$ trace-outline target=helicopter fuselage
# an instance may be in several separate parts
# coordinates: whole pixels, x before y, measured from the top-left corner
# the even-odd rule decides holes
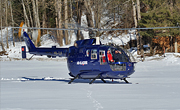
[[[87,79],[92,79],[96,77],[97,75],[101,74],[101,78],[106,79],[121,79],[126,78],[134,72],[134,63],[136,62],[131,62],[129,58],[125,53],[124,51],[120,49],[119,51],[121,51],[123,56],[127,60],[116,62],[112,62],[108,61],[107,53],[108,49],[114,50],[117,48],[105,45],[93,45],[89,46],[86,46],[78,47],[73,46],[69,48],[69,53],[67,61],[69,71],[70,71],[69,75],[73,77],[77,76],[78,74],[80,78]]]

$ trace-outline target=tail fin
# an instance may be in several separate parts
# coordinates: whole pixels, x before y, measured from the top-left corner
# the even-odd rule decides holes
[[[37,48],[35,46],[33,43],[26,32],[23,32],[23,37],[27,46],[29,50],[30,51],[32,51]]]

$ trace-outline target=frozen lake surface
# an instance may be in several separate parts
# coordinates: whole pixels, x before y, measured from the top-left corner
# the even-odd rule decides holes
[[[65,60],[59,61],[40,61],[36,60],[28,61],[1,61],[0,64],[0,109],[3,110],[180,110],[180,58],[171,54],[166,57],[158,60],[147,59],[145,62],[141,62],[137,63],[136,68],[136,72],[130,78],[126,79],[131,83],[127,84],[123,82],[125,81],[117,80],[112,81],[108,79],[106,84],[99,80],[90,85],[88,80],[76,80],[72,84],[68,84],[70,76],[67,76],[69,72],[66,65],[67,65]]]

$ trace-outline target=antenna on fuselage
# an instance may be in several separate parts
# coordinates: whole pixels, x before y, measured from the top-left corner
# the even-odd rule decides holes
[[[100,37],[98,37],[100,36],[96,37],[96,45],[100,45]]]

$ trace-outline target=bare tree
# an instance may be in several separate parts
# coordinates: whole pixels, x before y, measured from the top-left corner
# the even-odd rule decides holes
[[[38,0],[36,0],[36,9],[35,7],[37,14],[36,12],[37,16],[36,14],[37,18],[37,20],[36,18],[38,27],[40,27],[39,15],[38,6]]]
[[[10,2],[11,17],[12,19],[12,25],[14,28],[14,22],[12,10],[12,3],[11,2],[12,0]],[[14,34],[14,29],[12,29],[13,42],[13,46],[15,47],[15,43]]]
[[[64,8],[65,12],[64,18],[65,20],[65,26],[64,24],[66,30],[68,27],[68,4],[67,0],[64,0],[65,10]],[[68,32],[69,31],[65,30],[65,43],[67,46],[69,42],[68,37]]]
[[[100,28],[101,22],[100,24],[102,13],[102,0],[94,0],[95,5],[93,10],[94,12],[95,28]],[[96,36],[99,36],[100,33],[98,32],[97,31]]]
[[[82,4],[83,4],[82,0],[78,0],[77,3],[77,22],[79,26],[78,25],[78,29],[80,25],[81,27],[81,23],[82,9]],[[77,33],[77,40],[84,39],[80,32],[80,30],[78,30]]]
[[[25,18],[27,21],[27,26],[30,27],[29,19],[27,15],[26,10],[24,3],[24,0],[22,0],[23,11],[24,13]]]
[[[29,0],[27,0],[27,4],[29,15],[31,23],[32,28],[34,25],[33,26],[33,21],[30,8],[29,5]]]
[[[140,8],[140,4],[139,0],[137,0],[137,13],[138,21],[141,20]]]
[[[89,28],[90,27],[94,28],[93,20],[92,16],[93,18],[92,14],[92,10],[91,6],[92,6],[90,2],[92,1],[88,0],[85,0],[84,3],[86,10],[85,14],[86,14],[87,23],[89,24],[87,24]],[[93,35],[93,32],[91,31],[89,31],[89,33],[90,39]]]
[[[46,4],[45,0],[42,0],[42,5],[43,9],[42,20],[43,18],[42,23],[42,27],[45,28],[46,28]],[[45,34],[45,30],[43,30],[43,34]]]
[[[40,24],[38,10],[38,0],[36,0],[36,4],[34,0],[32,0],[33,8],[34,15],[35,19],[34,18],[36,25],[35,23],[36,27],[39,27],[40,29]],[[40,41],[41,31],[42,30],[38,29],[38,36],[36,40],[35,45],[38,46],[40,45]]]
[[[137,28],[137,24],[136,11],[136,7],[134,1],[132,0],[133,12],[133,16],[134,20],[135,28]]]
[[[86,14],[85,12],[86,16],[87,22],[88,23],[88,27],[94,27],[92,16],[92,12],[91,7],[90,0],[85,0],[84,3],[84,4],[86,8]]]
[[[62,28],[62,1],[60,0],[56,0],[55,7],[57,15],[56,22],[56,27],[58,28]],[[63,46],[63,39],[62,41],[63,37],[63,33],[62,30],[57,30],[57,39],[60,46]]]
[[[5,50],[4,46],[3,41],[2,28],[2,17],[3,13],[2,8],[2,4],[1,0],[0,1],[0,11],[1,23],[1,47],[4,52]]]
[[[138,55],[142,54],[141,45],[141,39],[142,39],[140,35],[139,36],[138,32],[136,32],[137,44],[137,53]],[[141,18],[140,11],[140,5],[139,0],[135,1],[137,2],[137,16],[138,22]]]
[[[6,35],[7,33],[6,38],[7,48],[9,48],[8,39],[8,20],[7,22],[8,16],[7,17],[8,13],[8,8],[7,4],[8,6],[8,2],[9,1],[5,0],[6,13],[6,22],[5,20],[6,24],[7,31]]]
[[[71,0],[70,1],[70,23],[72,24],[73,22],[73,5]],[[70,36],[69,45],[70,43],[72,38],[73,30],[72,30],[70,32]],[[71,28],[70,26],[71,30],[73,27],[71,24]]]

